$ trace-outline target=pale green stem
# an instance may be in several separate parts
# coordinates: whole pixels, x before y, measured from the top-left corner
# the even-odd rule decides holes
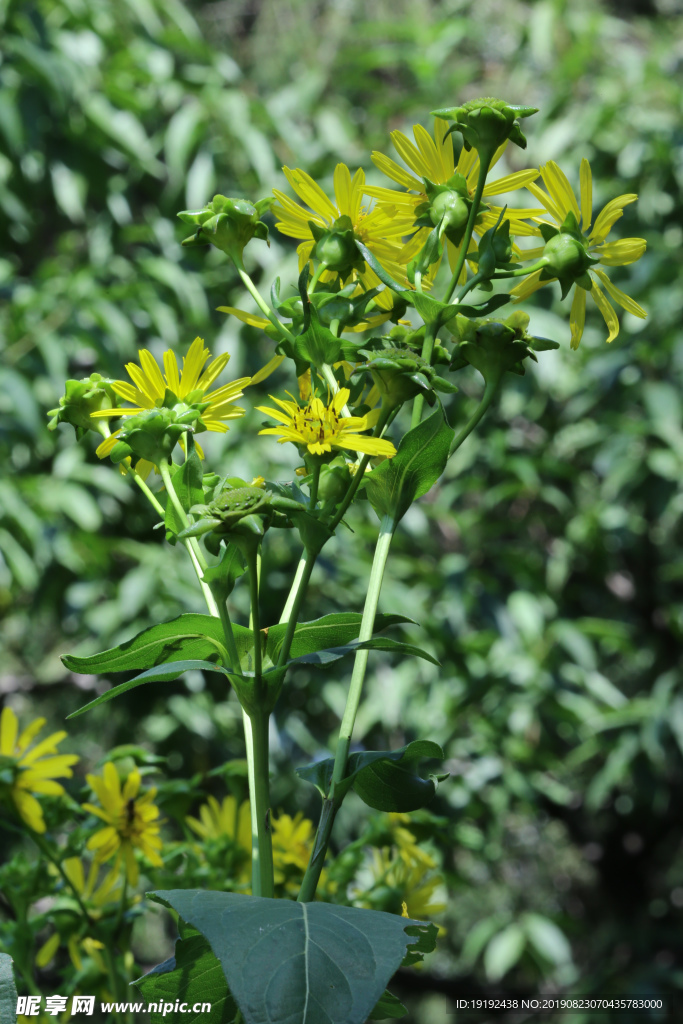
[[[306,564],[310,557],[305,548],[301,555],[287,600],[279,621],[281,623],[287,623],[290,619],[292,612],[301,583],[306,570]]]
[[[361,697],[368,658],[368,650],[361,650],[356,652],[352,676],[340,729],[329,796],[324,800],[320,820],[312,853],[297,901],[306,902],[313,900],[323,865],[335,817],[340,803],[335,800],[335,785],[344,778],[354,725]],[[394,530],[396,525],[392,517],[384,516],[381,522],[359,634],[359,641],[366,641],[372,638],[382,582]]]
[[[186,538],[183,542],[191,559],[208,607],[212,615],[218,617],[219,611],[212,593],[209,587],[204,581],[203,577],[208,565],[196,538]],[[180,501],[173,485],[168,464],[160,461],[159,467],[160,473],[170,499],[184,527],[190,526],[190,521]]]
[[[248,762],[252,832],[252,894],[258,896],[273,897],[274,889],[270,800],[269,795],[269,715],[260,711],[248,716],[251,747],[253,752],[253,760]]]
[[[426,326],[421,355],[426,362],[431,363],[436,333],[434,322],[430,322]],[[421,393],[414,397],[411,424],[411,428],[415,427],[420,423],[424,402],[424,397]]]
[[[483,417],[490,405],[497,391],[501,381],[503,372],[501,369],[498,374],[490,376],[485,386],[484,394],[478,407],[473,415],[454,439],[449,450],[449,459],[474,429]]]
[[[315,270],[312,278],[308,287],[308,293],[311,294],[315,292],[320,277],[322,273],[326,268],[323,263],[319,263]]]
[[[250,595],[250,627],[252,631],[254,647],[254,679],[257,692],[261,685],[262,667],[262,659],[260,627],[259,591],[260,555],[255,546],[249,548],[246,556]]]
[[[128,475],[132,477],[137,485],[145,495],[154,508],[163,520],[165,515],[165,510],[146,483],[137,473],[134,469],[129,467],[128,470]]]
[[[479,152],[480,166],[477,184],[465,231],[462,241],[459,256],[444,301],[449,303],[457,286],[460,275],[465,262],[476,219],[481,203],[484,188],[493,153],[482,150]]]
[[[307,550],[305,561],[301,560],[299,566],[303,565],[297,589],[292,588],[293,598],[289,616],[287,620],[287,627],[278,659],[278,668],[286,665],[299,616],[302,603],[318,553]]]
[[[253,281],[245,269],[243,265],[236,264],[239,275],[242,281],[261,311],[270,321],[274,325],[281,335],[291,341],[295,341],[294,336],[284,324],[278,318],[265,300],[261,295]]]
[[[526,276],[544,268],[548,265],[549,261],[547,257],[543,257],[529,267],[525,267],[519,268],[513,271],[497,271],[492,275],[492,279],[505,279]]]

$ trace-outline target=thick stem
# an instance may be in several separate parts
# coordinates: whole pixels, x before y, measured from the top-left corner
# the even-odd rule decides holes
[[[368,650],[361,650],[356,652],[353,671],[337,745],[329,797],[324,800],[314,846],[298,897],[298,902],[308,902],[314,898],[336,814],[341,802],[335,799],[335,785],[344,779],[354,724],[360,702],[368,658]],[[372,637],[382,581],[395,526],[393,518],[385,515],[381,522],[358,639],[364,642]]]
[[[454,439],[449,450],[449,458],[451,457],[478,424],[488,409],[496,394],[502,378],[503,371],[501,370],[496,374],[490,376],[486,383],[485,389],[480,404],[473,415]]]
[[[279,621],[280,624],[289,622],[292,612],[302,581],[306,568],[306,563],[310,560],[310,556],[305,548],[304,548],[299,561],[291,588],[284,608]]]
[[[274,894],[272,839],[270,821],[269,770],[269,715],[261,711],[257,711],[248,716],[253,754],[253,761],[249,768],[249,774],[252,832],[252,894],[272,898]]]
[[[488,172],[493,155],[493,151],[488,151],[481,149],[479,153],[480,165],[477,184],[458,258],[444,301],[450,302],[458,283],[461,272],[465,262],[476,219],[479,209]]]
[[[246,555],[250,594],[250,627],[252,631],[254,646],[254,679],[257,698],[262,684],[262,658],[260,628],[259,590],[260,560],[259,545],[251,545],[247,548]]]

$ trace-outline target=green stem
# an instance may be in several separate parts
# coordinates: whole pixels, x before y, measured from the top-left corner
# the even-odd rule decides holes
[[[125,1002],[127,988],[124,981],[123,988],[120,984],[121,980],[117,972],[112,948],[105,943],[103,951],[103,956],[107,967],[107,971],[113,991],[114,998],[116,1002]],[[114,1019],[122,1022],[126,1024],[130,1021],[130,1011],[120,1012],[115,1010],[113,1013]]]
[[[306,564],[310,557],[305,547],[299,561],[291,588],[284,608],[279,621],[280,624],[286,623],[290,620],[295,601],[306,569]]]
[[[261,311],[270,321],[284,338],[294,342],[294,336],[284,324],[278,318],[270,307],[261,295],[253,281],[241,263],[236,263],[237,270],[242,281]]]
[[[247,570],[249,579],[250,601],[250,627],[252,631],[254,646],[254,679],[257,700],[262,682],[262,658],[260,628],[259,592],[260,560],[260,545],[250,543],[245,551],[247,563]]]
[[[325,264],[319,263],[315,270],[308,287],[308,291],[309,295],[314,293],[316,289],[320,277],[323,271],[326,269]]]
[[[165,510],[144,480],[139,476],[135,470],[129,467],[128,470],[128,475],[132,477],[135,482],[148,499],[163,521],[165,514]]]
[[[495,396],[502,378],[503,371],[499,369],[499,372],[490,376],[486,383],[484,393],[478,407],[473,415],[454,439],[451,445],[449,453],[449,459],[474,429],[483,417],[489,407]]]
[[[216,615],[220,618],[223,629],[230,665],[230,669],[237,674],[241,674],[239,657],[231,621],[227,608],[226,602],[222,599],[214,603],[216,608]]]
[[[543,257],[534,264],[529,267],[522,267],[512,271],[497,271],[492,275],[492,279],[505,279],[526,276],[544,268],[548,265],[549,261],[547,257]]]
[[[191,559],[209,610],[214,617],[218,617],[219,611],[212,593],[209,587],[204,581],[203,576],[207,569],[208,565],[196,538],[186,538],[183,542]],[[170,499],[184,527],[190,526],[190,521],[175,490],[172,480],[168,463],[160,462],[159,469],[161,476]]]
[[[324,801],[313,850],[298,898],[299,903],[313,900],[322,869],[335,817],[342,800],[335,799],[335,786],[344,778],[353,729],[361,697],[369,653],[366,649],[356,652],[352,676],[339,734],[329,795]],[[381,522],[359,634],[359,641],[366,641],[372,637],[382,582],[394,530],[396,525],[392,517],[384,516]]]
[[[479,210],[488,172],[493,155],[493,151],[487,151],[483,149],[479,151],[480,166],[477,184],[458,258],[444,301],[449,303],[457,286],[460,275],[465,262],[475,223]]]
[[[321,465],[316,463],[313,470],[311,484],[309,490],[309,507],[312,512],[314,511],[317,504],[319,482],[321,470]]]
[[[92,926],[93,922],[80,894],[68,877],[60,860],[54,856],[48,844],[40,834],[30,831],[31,837],[43,854],[56,868],[64,881],[71,891],[88,925]]]
[[[427,323],[424,337],[421,355],[424,360],[431,364],[431,360],[436,336],[435,321]],[[424,395],[419,394],[414,398],[411,423],[411,428],[416,427],[420,422],[424,404]]]
[[[317,556],[319,552],[307,548],[305,555],[305,561],[301,560],[297,570],[302,567],[298,587],[294,593],[289,616],[287,620],[287,628],[278,660],[278,668],[286,665],[299,616],[301,607]]]
[[[370,460],[370,455],[366,454],[362,456],[355,474],[349,486],[349,488],[333,519],[329,524],[329,528],[333,533],[341,521],[352,501],[362,481],[365,474],[366,468]]]
[[[252,828],[252,894],[272,898],[274,894],[272,843],[270,820],[269,771],[269,714],[256,711],[248,716],[250,726],[253,755],[253,761],[249,775]]]

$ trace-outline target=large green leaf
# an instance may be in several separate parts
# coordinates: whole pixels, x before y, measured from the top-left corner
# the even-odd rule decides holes
[[[437,785],[448,775],[431,775],[425,780],[415,772],[417,764],[423,758],[443,759],[444,753],[439,745],[430,740],[417,740],[395,751],[369,751],[353,753],[348,758],[346,775],[335,787],[335,800],[340,802],[352,787],[366,804],[378,810],[407,812],[419,809],[431,801],[436,793]],[[329,796],[334,764],[332,758],[299,767],[295,770],[300,777],[316,786],[325,798]]]
[[[152,898],[170,907],[207,938],[216,957],[220,960],[231,992],[242,1013],[245,1024],[364,1024],[383,994],[388,981],[405,958],[408,947],[418,942],[433,949],[437,930],[434,925],[380,912],[322,903],[299,903],[231,893],[173,889],[152,894]]]
[[[12,958],[8,954],[0,953],[0,1021],[4,1024],[16,1024],[16,1018],[17,996],[12,965]]]
[[[182,660],[206,659],[215,655],[227,662],[224,634],[220,620],[207,614],[187,613],[166,622],[150,627],[116,647],[89,657],[63,656],[62,661],[69,671],[84,674],[100,674],[148,669],[167,662]]]
[[[438,407],[433,414],[405,434],[400,443],[396,455],[382,463],[368,475],[365,485],[367,496],[379,517],[390,516],[396,524],[406,512],[414,500],[425,494],[442,474],[446,464],[454,432],[445,419],[442,409]]]
[[[405,1007],[398,998],[388,991],[385,991],[369,1016],[369,1020],[383,1020],[388,1018],[397,1019],[406,1015],[407,1011]]]
[[[212,951],[207,939],[201,934],[187,928],[184,937],[177,940],[174,956],[133,983],[139,989],[147,1004],[153,1003],[160,1004],[159,1010],[150,1012],[150,1024],[162,1024],[165,1019],[163,1004],[180,1002],[187,1003],[189,1008],[206,1003],[210,1004],[212,1010],[195,1013],[191,1011],[183,1014],[183,1021],[187,1024],[233,1024],[237,1018],[237,1008],[228,988],[221,964]]]

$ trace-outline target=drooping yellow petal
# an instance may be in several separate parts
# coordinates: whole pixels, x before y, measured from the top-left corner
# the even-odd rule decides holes
[[[253,385],[260,383],[271,375],[282,363],[286,357],[282,355],[274,355],[251,379],[250,384]]]
[[[593,271],[599,278],[611,298],[631,314],[642,319],[647,318],[647,312],[634,300],[613,284],[605,273],[596,267]]]
[[[580,184],[581,206],[581,229],[584,234],[588,234],[592,220],[592,173],[589,161],[583,157],[580,167]]]
[[[608,328],[609,335],[606,341],[609,343],[616,338],[619,332],[619,323],[614,309],[604,295],[597,284],[593,282],[593,287],[590,294],[602,314]]]
[[[0,718],[0,754],[9,757],[14,755],[18,730],[18,722],[15,712],[8,706],[3,708]]]
[[[571,339],[570,344],[572,349],[578,349],[582,337],[585,321],[586,299],[587,291],[577,285],[575,289],[570,312],[570,319]]]
[[[633,237],[623,239],[610,243],[604,243],[592,250],[592,255],[600,257],[600,263],[606,266],[619,266],[631,264],[641,258],[647,248],[647,243],[645,239]]]
[[[267,319],[238,309],[234,307],[226,306],[217,307],[217,311],[230,314],[234,316],[239,320],[251,326],[261,328],[265,328],[271,322]]]
[[[636,194],[625,194],[614,199],[607,203],[596,219],[595,224],[589,238],[592,245],[597,245],[604,241],[611,228],[617,220],[622,216],[624,207],[638,200]]]

